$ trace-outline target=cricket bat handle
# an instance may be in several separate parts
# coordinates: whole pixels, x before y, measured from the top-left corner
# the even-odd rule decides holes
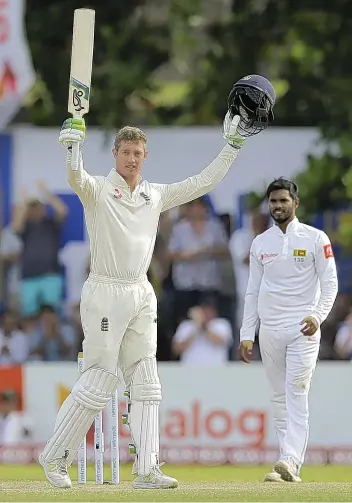
[[[78,171],[79,167],[79,162],[80,148],[79,142],[73,142],[72,145],[72,152],[71,165],[71,169],[74,171]]]

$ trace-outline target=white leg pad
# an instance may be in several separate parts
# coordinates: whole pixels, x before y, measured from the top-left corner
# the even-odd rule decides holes
[[[130,393],[130,408],[129,421],[132,439],[136,448],[138,469],[138,475],[149,475],[153,466],[159,465],[159,406],[162,399],[161,387],[157,371],[156,358],[148,358],[141,361],[136,368],[131,380]]]
[[[111,399],[117,387],[119,381],[116,375],[101,369],[92,368],[84,372],[76,383],[70,395],[64,403],[58,414],[53,435],[49,440],[44,448],[43,455],[45,461],[49,462],[52,460],[65,457],[69,466],[71,464],[77,453],[80,444],[93,422],[97,413],[103,409]]]

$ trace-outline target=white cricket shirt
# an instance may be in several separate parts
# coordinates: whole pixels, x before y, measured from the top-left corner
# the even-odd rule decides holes
[[[173,337],[173,341],[178,342],[183,342],[190,338],[195,332],[197,336],[183,352],[180,356],[180,361],[185,364],[202,365],[216,365],[226,363],[229,359],[229,347],[233,341],[233,337],[231,325],[227,319],[221,318],[215,318],[208,323],[207,329],[215,334],[222,339],[222,344],[214,344],[201,329],[200,330],[192,320],[185,320],[180,323]]]
[[[301,223],[295,218],[288,226],[285,234],[275,225],[254,239],[250,250],[250,274],[245,299],[244,315],[240,335],[241,340],[254,340],[258,321],[265,328],[277,330],[295,326],[301,330],[300,322],[308,315],[312,315],[321,323],[326,319],[332,308],[337,294],[338,284],[335,260],[329,238],[325,233],[315,228]]]
[[[215,160],[200,173],[175,184],[156,184],[143,180],[132,193],[125,180],[113,169],[107,177],[90,175],[84,170],[82,157],[78,171],[71,170],[71,154],[68,150],[67,163],[67,174],[68,182],[83,204],[91,252],[91,273],[101,276],[120,279],[124,281],[133,281],[141,279],[146,276],[151,260],[154,248],[160,213],[182,204],[186,203],[209,192],[223,179],[237,155],[239,151],[227,144]]]

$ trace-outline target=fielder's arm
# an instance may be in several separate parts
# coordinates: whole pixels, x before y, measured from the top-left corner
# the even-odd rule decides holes
[[[312,315],[316,318],[320,325],[328,316],[334,304],[338,291],[338,283],[336,265],[331,243],[327,235],[322,230],[319,234],[316,244],[315,266],[320,283],[321,293],[317,307]]]
[[[256,251],[256,240],[254,240],[252,244],[250,252],[249,273],[249,278],[245,298],[243,319],[240,331],[240,341],[250,341],[254,342],[256,329],[259,320],[258,313],[258,299],[263,273],[263,267],[258,258],[258,255]]]

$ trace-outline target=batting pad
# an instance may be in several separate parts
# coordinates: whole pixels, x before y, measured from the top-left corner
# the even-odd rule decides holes
[[[71,464],[77,453],[80,444],[87,433],[95,418],[98,412],[103,409],[110,400],[117,387],[119,381],[117,376],[102,369],[87,369],[80,377],[76,383],[70,395],[65,401],[59,411],[55,426],[54,433],[47,443],[44,449],[43,454],[45,460],[50,461],[59,458],[66,457],[68,464]]]
[[[138,475],[147,475],[151,472],[151,468],[159,463],[159,405],[162,398],[161,387],[157,371],[156,358],[148,358],[140,362],[136,368],[131,380],[130,395],[130,412],[129,419],[132,438],[135,445],[137,454]]]

